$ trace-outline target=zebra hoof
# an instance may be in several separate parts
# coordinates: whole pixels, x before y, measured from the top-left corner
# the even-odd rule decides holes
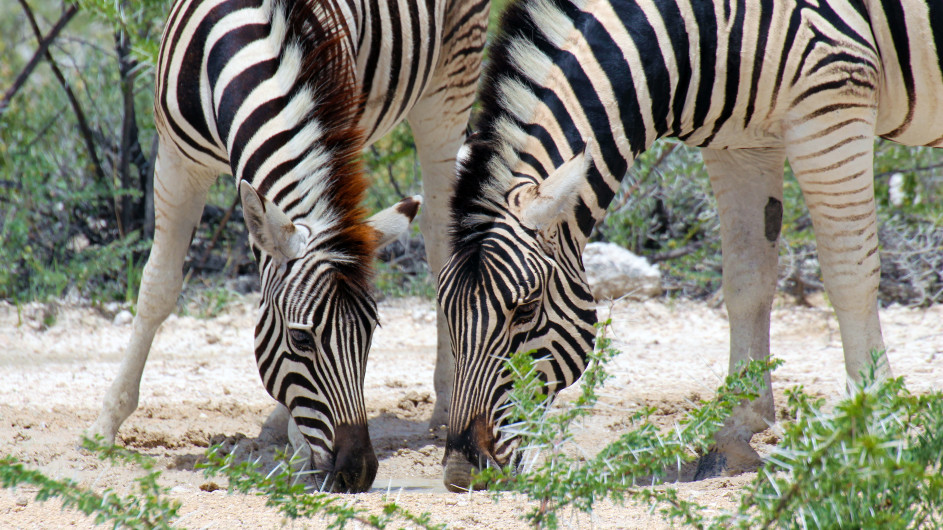
[[[697,462],[697,467],[692,480],[695,481],[723,476],[726,469],[726,457],[721,453],[712,447],[708,452],[699,458]]]
[[[444,406],[440,406],[441,401],[437,399],[434,408],[431,418],[428,425],[429,430],[435,431],[448,424],[448,411],[447,404]]]
[[[724,444],[711,447],[707,453],[698,459],[695,473],[692,480],[697,481],[710,478],[734,476],[746,472],[756,471],[762,464],[762,460],[757,452],[745,441],[732,441]]]
[[[78,448],[84,451],[84,440],[88,439],[103,445],[114,445],[117,433],[117,429],[113,421],[109,421],[103,414],[91,425],[83,432],[76,444]]]

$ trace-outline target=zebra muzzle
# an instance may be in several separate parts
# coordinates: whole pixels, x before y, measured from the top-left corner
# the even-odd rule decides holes
[[[483,415],[479,415],[462,433],[454,437],[450,436],[447,442],[446,455],[443,462],[444,466],[444,484],[450,491],[457,492],[485,489],[487,485],[481,482],[473,483],[473,473],[485,467],[501,467],[493,455],[494,440],[489,420]]]
[[[372,485],[378,469],[378,461],[373,448],[366,425],[360,425],[340,424],[335,430],[335,445],[338,449],[334,461],[333,470],[329,479],[332,483],[329,488],[336,492],[347,492],[354,493],[367,491]]]
[[[465,492],[471,490],[472,476],[472,471],[477,469],[460,452],[452,452],[447,459],[444,466],[444,473],[443,480],[446,487],[449,491],[456,492]]]

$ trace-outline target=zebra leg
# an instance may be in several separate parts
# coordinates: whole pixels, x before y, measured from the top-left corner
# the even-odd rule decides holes
[[[288,408],[280,403],[277,403],[275,408],[267,418],[261,427],[258,437],[259,442],[263,444],[283,445],[291,440],[288,435],[289,429],[288,421],[292,421]]]
[[[890,376],[878,314],[877,294],[880,276],[880,265],[873,179],[873,156],[874,112],[863,104],[857,113],[851,108],[840,113],[834,112],[792,127],[786,131],[787,155],[801,188],[811,216],[817,243],[817,251],[826,291],[837,316],[844,351],[846,375],[850,383],[859,383],[872,362],[872,351],[880,352],[876,374],[880,377]]]
[[[424,94],[409,113],[408,120],[413,132],[422,168],[424,204],[420,226],[424,239],[430,271],[436,278],[449,256],[449,202],[453,188],[456,156],[464,140],[477,85],[483,49],[487,32],[489,4],[486,0],[458,4],[447,14],[442,34],[446,36],[432,79]],[[429,427],[435,429],[447,423],[454,376],[454,360],[451,348],[447,323],[441,309],[437,305],[437,354],[434,378],[436,400]]]
[[[409,118],[418,151],[423,174],[422,178],[424,205],[420,221],[430,273],[436,278],[448,257],[449,245],[449,200],[451,196],[455,171],[455,158],[463,140],[465,124],[459,116],[451,123],[443,118],[440,108],[437,116],[420,115],[414,109]],[[454,359],[452,354],[447,324],[441,309],[437,306],[437,352],[434,379],[436,399],[429,427],[434,429],[447,423],[454,375]],[[463,117],[467,122],[467,114]]]
[[[134,319],[131,338],[117,376],[105,396],[101,413],[87,433],[92,436],[101,435],[107,443],[113,443],[119,427],[137,408],[142,374],[154,336],[158,328],[175,307],[182,285],[182,267],[194,230],[201,216],[207,191],[216,175],[201,168],[196,169],[162,141],[159,147],[155,168],[154,187],[155,234],[149,258],[144,268],[137,301],[137,313]]]
[[[730,327],[730,348],[729,371],[734,372],[741,362],[752,359],[766,359],[769,355],[770,314],[778,275],[778,245],[782,216],[782,178],[785,155],[783,149],[753,149],[725,150],[703,149],[702,155],[710,176],[712,188],[717,201],[721,232],[723,263],[723,287]],[[695,480],[754,469],[760,464],[759,455],[748,445],[753,435],[764,430],[775,421],[770,375],[766,373],[764,377],[766,388],[755,401],[741,403],[733,412],[715,438],[715,446],[698,463]]]

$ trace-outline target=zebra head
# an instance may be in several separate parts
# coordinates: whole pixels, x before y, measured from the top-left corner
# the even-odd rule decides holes
[[[343,252],[345,235],[331,225],[291,221],[279,207],[258,193],[249,183],[242,181],[240,189],[246,222],[260,265],[262,295],[255,335],[255,350],[259,371],[266,390],[287,408],[311,449],[311,465],[324,489],[359,492],[370,488],[379,465],[369,437],[363,396],[364,374],[367,356],[377,321],[376,304],[368,283],[369,275],[362,269],[370,265]],[[382,246],[396,239],[417,213],[422,198],[418,196],[401,200],[397,205],[375,215],[361,229],[374,231],[370,238]]]
[[[480,485],[471,485],[471,471],[487,465],[503,466],[513,462],[519,439],[506,429],[509,422],[508,396],[513,380],[503,365],[509,353],[531,351],[549,397],[576,380],[585,368],[585,354],[593,345],[596,319],[595,304],[583,270],[581,255],[585,240],[573,216],[590,159],[584,150],[542,179],[511,176],[522,174],[501,169],[489,144],[472,142],[460,158],[458,186],[452,201],[453,255],[439,275],[438,299],[448,322],[455,361],[455,375],[444,461],[446,486],[456,492]],[[502,171],[510,177],[501,181]]]

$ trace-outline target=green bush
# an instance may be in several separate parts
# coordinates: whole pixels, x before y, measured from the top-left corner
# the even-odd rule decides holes
[[[474,480],[488,485],[498,498],[507,490],[522,493],[536,503],[523,517],[536,527],[556,528],[560,511],[569,508],[590,514],[596,502],[607,499],[619,502],[631,500],[656,507],[667,518],[698,528],[935,528],[943,525],[943,392],[914,396],[905,389],[903,379],[876,380],[873,368],[865,377],[865,385],[827,410],[824,401],[805,394],[800,387],[787,390],[787,419],[781,421],[784,437],[760,469],[754,481],[742,491],[736,511],[709,518],[707,507],[681,499],[675,488],[641,488],[638,483],[648,483],[706,450],[723,420],[737,403],[752,396],[761,386],[761,371],[779,364],[754,361],[727,379],[713,400],[703,402],[672,430],[663,431],[647,420],[654,410],[643,410],[631,416],[629,430],[594,456],[584,458],[573,449],[572,424],[592,414],[601,385],[609,378],[604,365],[617,353],[603,334],[580,383],[580,396],[571,404],[563,405],[563,411],[552,415],[531,355],[517,353],[506,364],[514,378],[510,414],[516,421],[506,429],[521,437],[522,469],[484,469]]]
[[[94,452],[102,460],[108,461],[113,465],[132,465],[141,469],[145,474],[135,480],[134,492],[124,496],[117,494],[109,488],[99,493],[90,490],[69,479],[58,480],[49,478],[37,471],[28,469],[11,457],[0,458],[0,484],[5,488],[14,488],[21,485],[30,485],[38,488],[35,499],[41,502],[53,498],[61,499],[63,508],[75,509],[93,518],[96,524],[110,523],[115,527],[138,529],[170,529],[181,505],[178,501],[165,499],[170,490],[157,482],[161,472],[153,470],[154,461],[149,458],[113,445],[104,445],[97,441],[85,439],[82,448]]]
[[[607,498],[620,502],[629,499],[648,499],[649,492],[636,486],[636,481],[662,476],[665,472],[695,458],[697,453],[705,451],[726,417],[741,400],[754,398],[762,387],[762,372],[778,365],[776,361],[767,362],[753,361],[737,373],[729,375],[713,400],[704,402],[669,432],[663,432],[647,419],[656,411],[648,407],[630,417],[631,428],[593,457],[583,458],[581,451],[566,451],[575,447],[572,428],[577,421],[592,415],[602,386],[610,378],[606,364],[618,354],[605,334],[607,322],[599,326],[596,349],[588,355],[588,366],[580,381],[580,395],[571,403],[565,404],[561,413],[551,414],[535,360],[530,353],[515,354],[507,361],[506,368],[513,376],[513,388],[510,395],[510,415],[512,422],[505,430],[520,437],[522,469],[516,470],[512,467],[483,469],[475,479],[496,493],[496,500],[506,491],[522,493],[535,502],[535,506],[523,516],[536,527],[557,528],[559,512],[567,507],[590,514],[595,503]]]
[[[708,177],[698,150],[671,139],[658,141],[635,161],[610,207],[608,215],[595,231],[593,239],[614,242],[661,265],[667,291],[687,296],[706,297],[721,287],[721,258],[719,224]],[[923,305],[943,301],[943,150],[906,146],[878,139],[875,144],[875,188],[880,231],[882,266],[881,300],[886,304],[894,302]],[[780,244],[780,288],[804,302],[806,293],[822,289],[821,274],[817,260],[812,225],[799,185],[787,163],[784,182],[784,213]],[[899,204],[891,203],[891,176],[900,173]]]
[[[7,488],[29,485],[38,488],[35,499],[41,502],[54,498],[60,499],[64,509],[75,509],[93,518],[96,524],[109,523],[116,528],[145,529],[182,528],[175,523],[182,503],[166,498],[170,489],[159,484],[160,472],[154,470],[154,459],[113,445],[102,444],[99,440],[83,439],[83,448],[114,465],[130,465],[141,469],[144,475],[134,480],[133,493],[121,496],[109,488],[97,493],[69,479],[52,479],[37,471],[29,469],[9,456],[0,458],[0,486]],[[223,476],[229,479],[229,493],[262,495],[267,498],[267,506],[274,507],[288,519],[328,518],[330,528],[342,528],[352,522],[371,528],[383,529],[395,524],[406,523],[413,527],[434,530],[444,528],[431,522],[429,513],[415,514],[391,502],[384,505],[380,514],[351,506],[344,496],[310,491],[301,480],[292,460],[283,453],[280,465],[268,472],[262,472],[256,462],[236,462],[234,456],[220,454],[218,445],[207,449],[205,460],[197,465],[207,477]]]
[[[143,185],[149,175],[153,129],[151,116],[153,84],[150,67],[133,50],[156,42],[166,2],[150,0],[135,4],[133,12],[127,12],[114,2],[85,1],[50,48],[49,53],[0,112],[0,189],[0,258],[6,265],[0,276],[0,298],[22,301],[60,297],[69,287],[100,300],[121,299],[126,295],[127,270],[142,265],[145,197]],[[3,10],[0,41],[12,43],[0,70],[7,81],[23,71],[40,35],[71,9],[73,5],[21,3],[17,8]]]
[[[783,439],[758,474],[756,479],[742,494],[737,513],[719,518],[713,526],[736,526],[742,528],[832,528],[836,527],[898,529],[943,527],[943,394],[938,392],[921,396],[912,395],[905,389],[902,377],[878,382],[871,373],[865,388],[840,401],[831,412],[825,412],[823,400],[810,397],[799,388],[787,390],[788,412],[796,420],[783,423]]]

